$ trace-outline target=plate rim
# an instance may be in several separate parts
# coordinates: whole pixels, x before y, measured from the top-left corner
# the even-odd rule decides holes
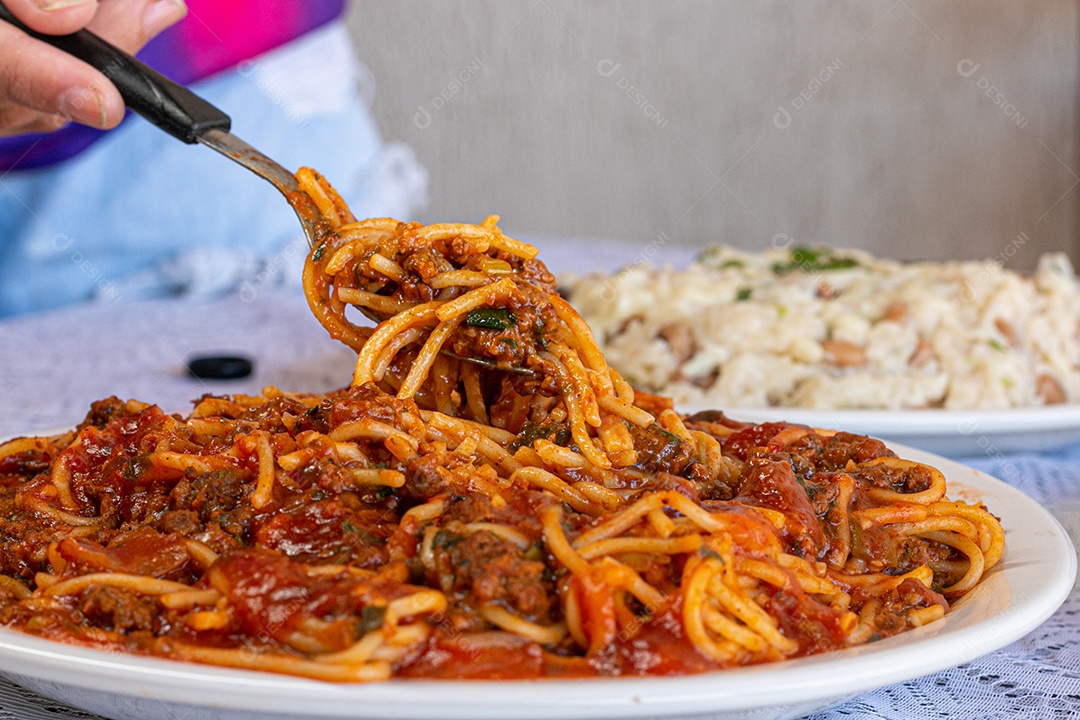
[[[403,680],[366,684],[339,684],[73,646],[0,628],[0,673],[18,682],[18,676],[86,691],[161,700],[172,704],[241,712],[285,712],[310,717],[460,718],[647,717],[740,711],[840,699],[947,669],[1000,649],[1030,632],[1056,611],[1072,591],[1078,565],[1074,547],[1062,524],[1033,498],[989,474],[933,454],[895,443],[889,447],[903,457],[933,464],[944,472],[955,496],[956,486],[985,495],[1005,496],[993,501],[990,510],[1001,513],[1006,531],[1042,548],[1036,557],[1005,558],[988,580],[1008,586],[1010,575],[1036,572],[1051,581],[1027,597],[1014,589],[1005,608],[955,629],[949,618],[965,617],[963,602],[943,620],[873,644],[791,660],[685,676],[523,680]],[[897,658],[918,654],[918,668],[911,658],[899,664]],[[957,648],[966,652],[958,659]]]
[[[940,433],[948,423],[952,430],[959,429],[960,434],[972,434],[976,429],[985,432],[1018,431],[1017,424],[1021,425],[1020,431],[1034,431],[1068,429],[1077,429],[1080,433],[1080,403],[1026,408],[972,410],[934,409],[831,409],[788,407],[750,407],[730,406],[723,410],[725,415],[737,420],[744,416],[751,420],[767,417],[778,420],[785,417],[791,422],[799,422],[808,419],[835,417],[847,423],[856,422],[866,425],[887,427],[913,435],[927,435]],[[676,409],[682,413],[692,413],[716,408],[706,402],[676,402]]]

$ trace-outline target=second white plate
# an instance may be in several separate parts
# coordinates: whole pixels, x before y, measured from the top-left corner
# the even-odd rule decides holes
[[[975,411],[934,410],[820,410],[797,408],[731,408],[723,412],[732,419],[757,422],[782,421],[852,432],[897,442],[948,457],[970,457],[1005,453],[1047,451],[1080,441],[1080,405],[1059,405],[1034,408]],[[713,408],[703,404],[679,404],[679,412],[691,413]]]

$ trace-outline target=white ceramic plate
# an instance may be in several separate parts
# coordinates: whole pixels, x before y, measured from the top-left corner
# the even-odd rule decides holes
[[[824,428],[843,430],[897,442],[953,458],[1015,452],[1052,450],[1080,440],[1080,405],[1057,405],[1036,408],[974,411],[934,410],[819,410],[796,408],[732,408],[724,412],[733,419],[760,422],[780,420]],[[687,403],[677,406],[680,411],[690,413],[715,407],[704,404]]]
[[[983,473],[913,449],[897,447],[899,455],[938,466],[948,478],[951,498],[982,501],[1003,520],[1008,547],[1002,563],[943,620],[877,643],[808,658],[677,678],[591,679],[566,681],[436,682],[405,681],[358,685],[328,684],[282,676],[225,669],[71,647],[9,631],[0,631],[0,674],[53,699],[120,720],[302,718],[442,718],[450,720],[496,719],[672,717],[706,713],[713,718],[793,719],[873,689],[959,665],[1004,646],[1025,635],[1052,614],[1071,591],[1076,573],[1076,555],[1064,530],[1049,513],[1024,494]]]

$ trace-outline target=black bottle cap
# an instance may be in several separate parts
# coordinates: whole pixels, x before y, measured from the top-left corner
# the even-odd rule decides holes
[[[248,377],[253,372],[253,364],[250,359],[238,356],[201,356],[190,359],[187,364],[188,371],[191,376],[202,379],[223,380],[238,379]]]

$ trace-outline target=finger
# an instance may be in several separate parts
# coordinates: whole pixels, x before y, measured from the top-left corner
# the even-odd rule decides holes
[[[20,106],[11,106],[0,110],[0,137],[7,136],[22,135],[32,133],[45,133],[52,132],[66,125],[69,121],[65,117],[55,114],[46,114]]]
[[[49,133],[60,129],[71,123],[68,119],[61,115],[55,115],[41,114],[39,118],[24,125],[20,130],[19,134],[40,133]]]
[[[87,27],[124,51],[133,54],[139,50],[150,40],[162,31],[184,17],[188,10],[182,0],[105,0],[99,4],[98,12]]]
[[[55,35],[70,34],[86,26],[94,16],[97,9],[97,0],[4,0],[5,6],[21,21],[33,30],[46,34]]]
[[[43,113],[11,102],[0,103],[0,135],[14,135],[32,132],[45,132],[55,130],[67,123],[67,119],[59,115]]]
[[[116,126],[123,118],[124,104],[118,92],[103,74],[84,63],[42,42],[35,40],[9,24],[0,22],[0,101],[7,100],[50,115],[60,114],[83,124],[104,129]]]

